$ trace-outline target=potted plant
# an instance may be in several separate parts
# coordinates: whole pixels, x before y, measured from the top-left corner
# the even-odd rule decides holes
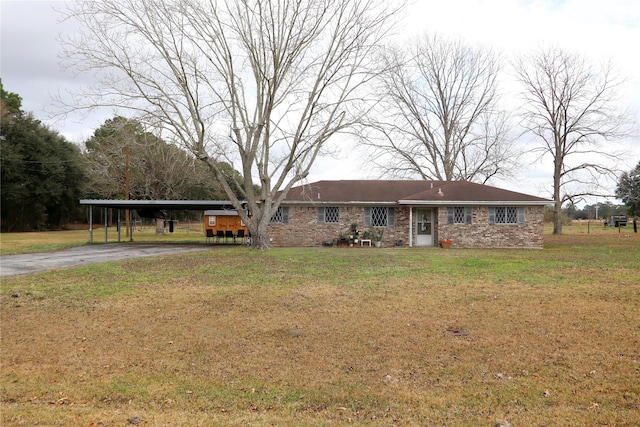
[[[372,238],[375,243],[376,248],[377,247],[381,247],[381,244],[384,233],[384,229],[381,228],[377,230],[373,228],[372,227],[371,232]]]
[[[343,246],[345,247],[347,246],[349,242],[348,235],[346,232],[340,232],[337,241],[337,246],[339,247]]]
[[[450,239],[441,239],[440,242],[440,246],[444,249],[449,249],[451,246],[452,240]]]

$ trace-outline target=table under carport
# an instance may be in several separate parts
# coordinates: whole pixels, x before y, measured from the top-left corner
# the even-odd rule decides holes
[[[89,243],[93,243],[93,207],[103,208],[105,213],[104,235],[105,243],[108,243],[108,217],[107,213],[108,209],[117,209],[117,221],[120,225],[121,213],[122,209],[126,212],[125,216],[129,225],[129,241],[133,241],[133,230],[132,211],[137,210],[149,212],[172,210],[236,210],[230,201],[204,200],[110,200],[84,199],[80,201],[80,205],[89,206]],[[121,241],[120,227],[118,225],[118,242]]]

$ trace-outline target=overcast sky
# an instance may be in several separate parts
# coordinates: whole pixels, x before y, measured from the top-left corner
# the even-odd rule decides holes
[[[563,48],[578,52],[596,60],[612,59],[622,74],[628,76],[629,81],[623,102],[634,107],[634,120],[640,121],[640,1],[635,0],[415,0],[398,37],[410,37],[426,31],[462,37],[466,41],[491,46],[508,56],[536,48],[543,44],[555,44]],[[87,85],[87,79],[78,79],[70,72],[61,70],[58,63],[58,34],[73,31],[73,27],[58,23],[59,17],[54,9],[64,7],[63,1],[23,1],[1,0],[0,5],[1,22],[0,47],[0,74],[5,90],[19,94],[23,99],[23,109],[28,111],[74,142],[82,142],[106,119],[113,115],[110,111],[84,118],[70,117],[63,121],[50,119],[52,94]],[[322,179],[361,179],[378,177],[362,163],[360,154],[347,152],[342,155],[343,160],[325,159],[318,161],[310,177],[311,181]],[[491,184],[548,198],[552,176],[547,165],[534,164],[524,170],[515,182]],[[630,170],[640,159],[640,139],[626,141],[626,149],[629,155],[623,169]]]

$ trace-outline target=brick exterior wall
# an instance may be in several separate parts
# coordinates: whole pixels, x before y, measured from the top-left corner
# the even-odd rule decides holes
[[[466,248],[479,247],[504,248],[543,248],[544,206],[531,206],[525,208],[525,224],[488,224],[488,207],[473,207],[473,215],[472,224],[447,224],[447,208],[441,208],[437,210],[436,241],[447,238],[452,240],[452,247],[462,247]]]
[[[473,207],[473,224],[447,224],[447,208],[434,208],[434,243],[446,237],[452,240],[452,247],[539,248],[543,248],[543,207],[539,206],[525,207],[525,224],[488,224],[488,207]],[[341,232],[349,232],[352,223],[357,223],[359,232],[367,230],[364,224],[364,207],[340,206],[339,223],[318,223],[318,206],[289,206],[289,223],[273,223],[269,225],[268,238],[273,247],[317,247],[330,240],[335,242]],[[382,247],[405,246],[409,246],[409,207],[395,207],[395,226],[384,227],[384,233],[382,243]]]

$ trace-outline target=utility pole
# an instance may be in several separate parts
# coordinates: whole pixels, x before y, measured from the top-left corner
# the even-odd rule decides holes
[[[129,143],[127,142],[125,146],[125,200],[129,200],[129,191],[130,193],[129,184]],[[125,212],[126,221],[125,219],[126,227],[126,237],[129,237],[130,229],[129,219],[130,215],[128,208]]]

